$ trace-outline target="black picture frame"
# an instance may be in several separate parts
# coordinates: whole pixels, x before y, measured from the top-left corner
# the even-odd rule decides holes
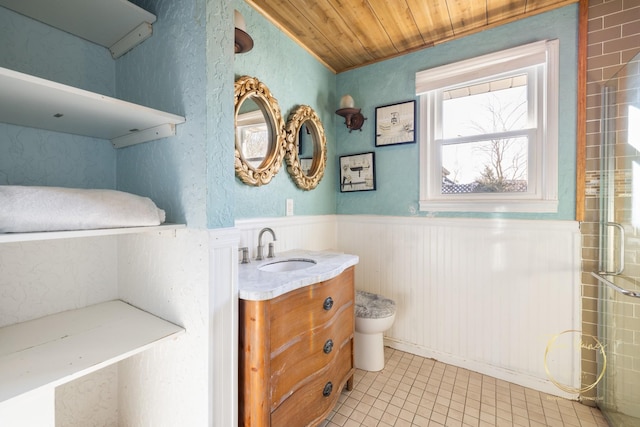
[[[340,180],[340,192],[372,191],[376,189],[375,168],[375,152],[367,152],[363,153],[340,156],[339,162]]]
[[[416,100],[411,100],[403,102],[376,107],[375,118],[375,133],[376,131],[375,144],[376,147],[404,144],[415,143],[416,139],[415,125],[416,121]]]

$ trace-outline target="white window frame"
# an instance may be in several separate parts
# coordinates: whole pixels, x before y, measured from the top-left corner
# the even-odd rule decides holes
[[[419,207],[421,211],[510,212],[555,213],[558,208],[558,84],[559,77],[558,40],[545,40],[422,71],[416,73],[416,93],[420,98],[420,196]],[[497,77],[524,69],[535,70],[528,78],[530,116],[534,113],[533,121],[536,127],[528,133],[530,139],[528,165],[528,191],[521,193],[481,193],[441,194],[442,176],[441,148],[436,133],[441,127],[435,120],[440,120],[441,94],[444,89],[488,78]]]

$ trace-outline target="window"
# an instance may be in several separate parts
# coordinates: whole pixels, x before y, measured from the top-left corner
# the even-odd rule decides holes
[[[558,40],[539,42],[416,73],[416,91],[420,99],[420,211],[510,212],[557,212],[557,166]]]

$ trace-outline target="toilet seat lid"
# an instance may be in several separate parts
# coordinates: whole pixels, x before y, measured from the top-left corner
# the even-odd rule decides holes
[[[357,290],[355,298],[355,313],[356,317],[365,318],[380,318],[389,317],[395,314],[395,302],[392,300],[384,297],[380,295],[364,291]]]

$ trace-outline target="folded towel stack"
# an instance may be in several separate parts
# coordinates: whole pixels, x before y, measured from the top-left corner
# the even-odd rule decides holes
[[[8,186],[0,186],[0,233],[77,230],[159,225],[165,221],[165,212],[157,207],[151,199],[120,191],[100,189],[80,189],[53,187],[23,186]]]

